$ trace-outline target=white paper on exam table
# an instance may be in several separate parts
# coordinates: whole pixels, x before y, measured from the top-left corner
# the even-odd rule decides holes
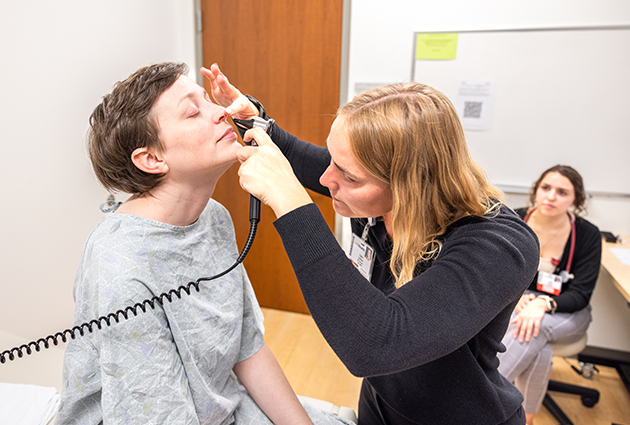
[[[0,383],[0,424],[23,425],[46,425],[56,413],[58,409],[60,401],[60,397],[57,393],[57,389],[53,387],[45,387],[32,385],[5,383]]]

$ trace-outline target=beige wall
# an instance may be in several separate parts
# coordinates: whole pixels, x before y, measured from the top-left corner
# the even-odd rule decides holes
[[[0,2],[0,50],[2,54],[0,73],[0,172],[1,191],[0,226],[1,241],[0,246],[0,288],[0,330],[34,339],[68,328],[72,323],[74,304],[71,293],[75,272],[85,240],[102,215],[98,208],[108,195],[94,179],[84,147],[88,116],[104,94],[110,91],[113,84],[141,66],[164,60],[185,61],[195,68],[193,14],[193,0],[57,0],[35,0],[27,2]]]

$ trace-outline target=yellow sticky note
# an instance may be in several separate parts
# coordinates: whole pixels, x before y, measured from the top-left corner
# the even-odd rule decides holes
[[[422,59],[427,60],[439,60],[456,59],[456,54],[458,34],[456,33],[418,33],[416,40],[416,48],[415,59],[418,60]]]

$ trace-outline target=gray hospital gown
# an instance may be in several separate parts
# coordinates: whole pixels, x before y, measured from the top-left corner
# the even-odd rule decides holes
[[[56,421],[56,425],[141,424],[263,424],[271,423],[249,396],[232,371],[233,365],[256,353],[264,343],[263,317],[244,268],[240,265],[222,278],[200,284],[200,289],[173,301],[121,322],[70,341],[67,347],[64,361],[62,403]],[[238,255],[230,214],[219,204],[211,199],[200,218],[191,226],[179,227],[131,215],[111,214],[106,215],[88,238],[76,276],[74,287],[76,325],[131,305],[202,277],[212,276],[230,267]],[[337,417],[306,407],[316,424],[339,423]]]

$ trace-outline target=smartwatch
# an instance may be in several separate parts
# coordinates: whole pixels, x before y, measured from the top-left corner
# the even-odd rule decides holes
[[[546,295],[541,295],[536,298],[539,298],[545,300],[548,311],[549,314],[553,314],[555,313],[557,308],[557,304],[555,300],[551,297]]]

